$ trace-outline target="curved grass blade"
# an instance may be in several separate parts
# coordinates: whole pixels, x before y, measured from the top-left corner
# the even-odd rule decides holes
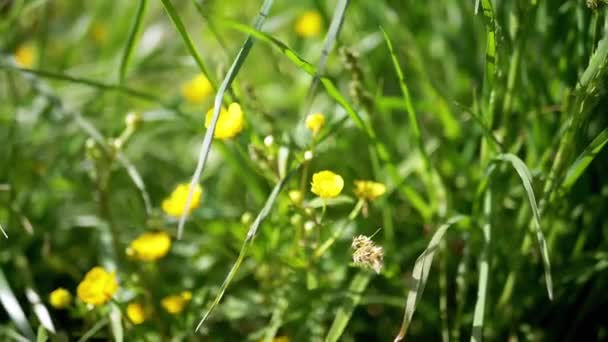
[[[171,20],[175,26],[183,40],[188,50],[198,66],[201,71],[210,82],[214,90],[217,89],[217,85],[212,77],[204,61],[198,52],[191,38],[187,31],[185,26],[175,8],[171,2],[171,0],[161,0],[164,7]]]
[[[314,96],[315,89],[318,83],[320,75],[322,74],[325,68],[329,54],[339,34],[344,18],[345,13],[349,3],[349,0],[340,0],[336,6],[332,19],[329,30],[326,36],[323,49],[312,81],[308,91],[308,96],[307,107],[309,107]]]
[[[294,173],[298,171],[299,166],[287,173],[286,177],[279,181],[275,186],[267,199],[265,204],[250,227],[247,234],[245,241],[244,241],[236,261],[230,270],[213,302],[196,327],[195,332],[199,330],[213,310],[218,305],[231,281],[238,270],[251,245],[259,227],[268,215],[273,205],[284,186]]]
[[[533,188],[532,187],[532,177],[530,171],[522,160],[514,154],[501,154],[495,159],[499,160],[509,162],[517,172],[521,180],[528,197],[529,202],[534,216],[534,228],[543,261],[546,285],[549,299],[553,300],[553,289],[551,271],[549,255],[547,246],[541,227],[541,219]]]
[[[608,126],[602,130],[584,150],[575,161],[568,169],[564,180],[561,187],[564,192],[568,191],[571,188],[593,160],[608,142]]]
[[[362,294],[365,290],[371,279],[372,273],[368,271],[359,271],[354,277],[347,291],[348,295],[344,304],[340,307],[325,339],[325,342],[337,342],[342,335],[351,317],[354,310],[361,300]]]
[[[0,225],[0,231],[7,240],[8,238],[8,236],[1,224]]]
[[[81,337],[77,342],[85,342],[94,337],[94,335],[110,322],[106,319],[108,318],[104,318],[100,320],[93,326],[93,327],[84,334]]]
[[[189,207],[191,202],[195,186],[199,182],[211,147],[213,137],[216,127],[223,99],[225,93],[238,73],[255,41],[252,35],[249,35],[240,50],[221,84],[215,97],[213,113],[212,119],[210,125],[205,134],[202,144],[196,168],[192,178],[187,199],[185,203],[184,209]],[[261,28],[266,18],[273,3],[273,0],[265,0],[258,15],[254,27],[258,30]],[[181,239],[186,219],[188,215],[188,210],[184,210],[179,220],[178,228],[177,239]],[[164,2],[169,0],[162,0]]]
[[[490,189],[487,189],[484,194],[483,202],[484,206],[484,223],[482,228],[483,238],[483,248],[480,257],[477,296],[474,312],[471,338],[470,341],[475,342],[482,342],[486,301],[488,289],[488,278],[490,267],[489,252],[491,240],[491,236],[492,198],[492,194]]]
[[[126,72],[131,55],[136,42],[135,41],[141,25],[146,10],[147,0],[140,0],[138,5],[137,10],[133,24],[131,28],[123,54],[121,60],[119,70],[119,84],[123,84],[126,76]]]
[[[421,298],[428,278],[434,255],[438,248],[440,242],[447,230],[452,226],[468,218],[468,216],[458,215],[451,218],[437,229],[433,235],[427,247],[418,258],[415,263],[412,275],[412,287],[408,293],[403,320],[398,334],[394,340],[395,342],[403,339],[411,322],[417,304]]]
[[[2,269],[0,269],[0,302],[6,311],[11,320],[15,323],[16,326],[23,335],[31,340],[35,340],[35,335],[28,321],[22,308],[16,298],[10,286]]]

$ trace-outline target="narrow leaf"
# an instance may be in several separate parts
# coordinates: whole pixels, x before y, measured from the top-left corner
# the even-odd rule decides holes
[[[343,304],[339,307],[334,320],[325,339],[325,342],[335,342],[339,340],[352,316],[354,310],[361,300],[363,292],[364,292],[371,279],[372,273],[369,271],[360,271],[353,278],[347,292],[348,294]]]
[[[134,48],[136,44],[136,38],[144,16],[146,8],[147,0],[140,0],[137,9],[133,24],[130,31],[128,36],[127,41],[121,60],[119,70],[119,84],[123,84],[126,76],[126,72],[131,55]]]
[[[6,311],[9,317],[14,323],[21,333],[31,340],[35,340],[35,335],[28,321],[22,308],[16,298],[10,286],[2,269],[0,269],[0,302]]]
[[[562,190],[565,192],[571,188],[602,149],[608,142],[608,127],[603,129],[584,150],[575,161],[568,169],[564,180],[562,184]]]

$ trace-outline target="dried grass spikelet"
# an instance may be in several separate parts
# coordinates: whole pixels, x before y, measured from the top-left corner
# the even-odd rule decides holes
[[[356,265],[374,270],[376,273],[380,273],[383,265],[383,259],[384,255],[383,248],[375,245],[371,238],[364,235],[359,235],[353,239],[351,246],[354,250],[353,255],[353,261]]]

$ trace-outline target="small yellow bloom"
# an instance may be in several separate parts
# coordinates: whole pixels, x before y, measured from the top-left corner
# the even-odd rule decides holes
[[[182,96],[188,101],[192,103],[199,103],[206,98],[213,92],[213,88],[209,80],[202,74],[198,74],[194,78],[183,84],[182,89]]]
[[[318,133],[324,126],[325,124],[325,116],[321,113],[310,114],[306,119],[306,125],[313,133],[314,134]]]
[[[138,325],[144,322],[147,316],[144,308],[142,304],[138,303],[130,303],[129,305],[128,303],[126,310],[126,314],[129,319],[134,325]]]
[[[87,304],[102,305],[111,299],[118,289],[118,284],[116,280],[115,272],[108,272],[103,268],[98,266],[90,270],[78,286],[77,290],[77,294],[80,299]]]
[[[106,25],[105,25],[101,22],[96,22],[91,25],[90,32],[89,31],[90,36],[94,41],[96,43],[100,45],[106,42],[106,41],[108,37],[108,31]]]
[[[192,298],[192,293],[189,291],[184,291],[177,295],[173,295],[165,297],[161,300],[161,304],[166,311],[171,314],[177,314],[183,311],[184,308]]]
[[[296,22],[295,26],[295,30],[297,34],[305,38],[317,36],[321,33],[322,25],[322,17],[318,12],[314,11],[307,11],[299,17]]]
[[[221,109],[214,135],[215,138],[222,139],[227,139],[232,138],[241,132],[244,127],[243,113],[239,104],[237,103],[231,103],[227,111],[223,106]],[[206,113],[205,126],[208,129],[211,124],[213,113],[213,108]]]
[[[359,198],[369,200],[373,200],[383,195],[386,191],[386,187],[384,184],[372,181],[358,180],[354,182],[355,186],[355,191],[354,189],[355,195]]]
[[[71,293],[67,290],[63,288],[60,287],[51,292],[49,296],[49,301],[51,305],[51,306],[57,309],[62,309],[66,307],[71,303],[72,297]]]
[[[173,217],[178,218],[182,215],[188,197],[189,189],[190,184],[186,183],[178,185],[171,195],[162,202],[162,208],[164,212],[168,215]],[[188,213],[199,207],[202,194],[202,187],[197,184],[194,190],[192,198],[188,209]]]
[[[299,190],[291,190],[288,192],[288,196],[292,203],[297,205],[301,203],[303,199],[303,195],[301,191]]]
[[[344,184],[343,178],[341,176],[330,171],[325,170],[317,173],[313,174],[311,186],[311,191],[315,194],[322,198],[333,198],[338,196],[341,192],[343,188]]]
[[[171,246],[171,240],[169,235],[165,232],[148,232],[141,235],[131,242],[130,246],[127,252],[130,256],[143,261],[154,261],[163,257],[168,253]]]
[[[16,62],[18,66],[27,68],[31,68],[34,64],[36,59],[36,50],[34,46],[30,43],[25,43],[16,49],[14,57]]]

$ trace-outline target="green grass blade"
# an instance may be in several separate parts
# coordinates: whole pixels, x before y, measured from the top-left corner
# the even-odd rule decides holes
[[[483,203],[484,201],[484,221],[482,229],[483,235],[483,248],[480,257],[478,281],[477,297],[474,311],[473,320],[472,332],[470,341],[475,342],[481,342],[483,338],[483,329],[485,314],[486,301],[488,289],[488,278],[490,267],[489,253],[491,240],[491,235],[492,199],[491,190],[487,189],[484,194]]]
[[[47,331],[44,327],[43,325],[40,325],[37,332],[36,342],[46,342],[48,339],[48,335]]]
[[[7,240],[8,238],[8,236],[1,224],[0,225],[0,231]]]
[[[124,331],[122,321],[122,314],[119,307],[114,303],[112,303],[111,310],[109,314],[110,324],[111,331],[113,336],[113,340],[116,342],[123,342],[124,338]]]
[[[325,342],[335,342],[339,340],[352,316],[354,310],[361,300],[363,292],[364,292],[371,279],[372,273],[368,271],[359,271],[354,277],[347,291],[348,295],[344,303],[339,307],[334,320],[325,339]]]
[[[51,332],[51,333],[55,333],[55,328],[49,312],[47,308],[44,304],[37,292],[31,287],[27,287],[25,290],[26,297],[32,306],[32,310],[36,316],[42,327]]]
[[[417,304],[421,298],[427,281],[434,256],[443,237],[447,230],[452,226],[468,218],[467,216],[458,215],[451,218],[437,229],[433,235],[427,247],[418,258],[415,263],[412,273],[412,287],[408,292],[403,320],[399,332],[394,341],[399,341],[404,338],[416,308]]]
[[[492,6],[491,0],[482,0],[481,3],[483,14],[486,30],[486,47],[485,70],[487,85],[487,89],[493,89],[494,80],[496,72],[497,53],[496,36],[496,27],[493,7]]]
[[[196,168],[192,178],[187,199],[184,208],[188,208],[191,202],[195,186],[199,182],[213,141],[213,137],[216,127],[223,99],[225,93],[238,73],[249,53],[255,41],[253,36],[249,35],[242,46],[219,88],[214,101],[214,106],[212,119],[210,125],[205,134],[202,144]],[[260,11],[254,26],[256,30],[260,30],[273,4],[273,0],[264,0]],[[179,220],[177,238],[181,239],[185,222],[188,215],[188,210],[184,210],[182,215]],[[163,2],[168,2],[168,0],[163,0]]]
[[[98,332],[109,323],[108,319],[106,318],[102,318],[104,319],[99,320],[93,327],[83,334],[79,340],[76,342],[85,342],[94,337],[94,335]]]
[[[533,188],[532,187],[532,177],[530,171],[522,160],[514,154],[502,154],[497,157],[498,160],[509,162],[517,172],[521,180],[528,197],[529,202],[534,216],[534,228],[543,261],[546,285],[549,298],[553,300],[553,288],[549,255],[547,246],[541,227],[541,219]]]
[[[329,30],[326,36],[323,49],[312,81],[308,91],[308,106],[309,106],[314,96],[315,89],[322,74],[325,68],[329,54],[339,34],[349,2],[349,0],[340,0],[336,6],[332,19]]]
[[[587,87],[593,80],[595,80],[602,71],[605,72],[605,67],[608,62],[608,32],[598,44],[597,48],[593,54],[590,59],[589,64],[582,75],[577,88],[579,89]]]
[[[239,255],[222,284],[218,293],[202,318],[199,322],[195,330],[197,332],[207,319],[213,310],[220,302],[226,290],[240,266],[253,242],[253,240],[260,226],[268,215],[273,206],[273,205],[284,186],[294,173],[298,171],[300,167],[298,167],[287,174],[286,177],[279,181],[275,186],[271,193],[268,197],[264,206],[258,214],[256,218],[249,228],[246,238],[242,245]]]
[[[561,187],[563,192],[567,192],[575,183],[602,149],[608,142],[608,127],[603,129],[584,150],[575,161],[568,169],[564,180]]]
[[[147,0],[140,0],[138,5],[137,10],[133,24],[131,28],[123,54],[121,60],[119,70],[119,84],[124,84],[124,82],[129,61],[133,50],[136,44],[136,38],[142,23],[146,8]]]
[[[31,340],[35,340],[35,335],[28,321],[22,308],[16,298],[10,286],[2,269],[0,269],[0,302],[6,311],[9,317],[14,323],[21,333]]]
[[[190,37],[184,24],[182,21],[180,16],[170,0],[161,0],[164,7],[171,20],[172,21],[185,44],[189,52],[194,59],[196,63],[201,71],[210,82],[214,90],[217,89],[217,85],[211,75],[204,61],[198,52],[191,38]]]

